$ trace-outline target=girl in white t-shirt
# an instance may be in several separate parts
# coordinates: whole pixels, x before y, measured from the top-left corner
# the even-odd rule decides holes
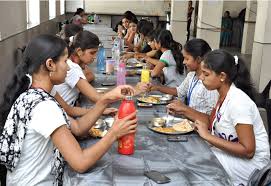
[[[133,51],[135,45],[136,46],[138,44],[139,40],[139,35],[137,31],[138,31],[137,28],[137,21],[138,23],[137,19],[136,19],[129,21],[129,26],[127,30],[127,33],[124,38],[125,45],[128,46],[128,51]]]
[[[187,68],[188,73],[186,77],[179,87],[171,87],[152,84],[148,84],[147,86],[140,86],[146,90],[159,91],[163,93],[170,94],[178,97],[182,100],[175,100],[167,106],[170,112],[179,115],[183,115],[192,120],[198,119],[202,116],[210,115],[216,103],[218,98],[218,94],[216,90],[212,91],[207,90],[199,78],[201,74],[201,62],[206,54],[211,51],[209,44],[205,41],[201,39],[192,39],[185,44],[182,53],[184,57],[183,63]]]
[[[69,69],[67,73],[67,77],[65,78],[65,82],[59,85],[55,86],[56,90],[65,101],[70,105],[74,105],[78,98],[80,92],[92,101],[95,102],[99,99],[101,95],[96,91],[96,89],[89,84],[84,74],[83,70],[85,66],[93,62],[96,56],[100,42],[98,37],[94,34],[88,31],[82,31],[75,35],[70,45],[69,50],[70,56],[67,62]]]
[[[69,25],[65,25],[64,31],[65,35],[64,35],[65,37],[64,38],[68,45],[72,44],[73,39],[76,34],[83,31],[83,27],[81,25],[71,24],[67,24]],[[85,67],[83,71],[86,78],[88,82],[92,82],[95,78],[95,76],[91,70],[86,64]]]
[[[249,177],[253,170],[263,168],[270,161],[270,151],[267,133],[265,129],[260,115],[256,105],[253,101],[254,97],[254,90],[251,82],[250,75],[244,63],[240,58],[222,50],[216,50],[208,53],[202,64],[202,74],[200,78],[205,86],[209,90],[217,90],[219,93],[219,98],[217,104],[210,117],[206,117],[204,121],[196,121],[196,129],[200,136],[212,145],[213,145],[212,150],[229,175],[234,185],[238,185],[241,184],[246,185]],[[211,132],[207,131],[210,126]]]
[[[153,64],[155,66],[151,73],[152,78],[153,77],[160,77],[163,73],[164,77],[165,85],[168,86],[172,87],[176,87],[180,85],[182,81],[182,75],[184,70],[183,65],[183,56],[181,52],[182,48],[181,44],[173,40],[173,37],[170,31],[166,30],[162,30],[159,34],[155,40],[156,45],[155,47],[162,52],[162,54],[159,60],[154,62],[147,57],[145,58],[146,62]]]
[[[68,52],[65,42],[61,39],[51,35],[40,35],[32,40],[27,46],[24,52],[23,60],[17,67],[12,81],[8,86],[4,94],[4,100],[0,107],[0,121],[1,125],[0,142],[0,163],[7,167],[7,185],[61,185],[65,162],[64,160],[75,170],[79,172],[83,172],[89,169],[97,160],[101,158],[118,138],[126,134],[135,132],[136,124],[135,113],[132,114],[121,120],[116,119],[112,127],[108,132],[99,142],[88,148],[82,149],[74,136],[81,136],[87,134],[89,130],[101,114],[107,105],[124,97],[120,92],[126,92],[133,95],[134,89],[130,86],[126,85],[120,86],[105,94],[96,104],[93,110],[78,120],[79,121],[69,120],[68,116],[50,93],[54,85],[64,82],[68,68],[67,62]]]

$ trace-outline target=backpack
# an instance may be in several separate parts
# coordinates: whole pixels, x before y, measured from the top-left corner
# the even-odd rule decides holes
[[[271,163],[269,160],[269,162],[265,167],[260,170],[259,169],[255,169],[249,177],[248,183],[247,186],[266,186],[271,185]]]

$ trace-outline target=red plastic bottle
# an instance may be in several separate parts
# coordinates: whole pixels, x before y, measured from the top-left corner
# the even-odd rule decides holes
[[[129,134],[122,137],[118,140],[118,150],[119,154],[128,155],[130,155],[134,153],[135,133],[131,134]],[[136,111],[136,108],[134,102],[132,98],[134,97],[130,96],[126,96],[126,97],[122,102],[119,108],[118,117],[120,119],[121,119],[127,116]]]

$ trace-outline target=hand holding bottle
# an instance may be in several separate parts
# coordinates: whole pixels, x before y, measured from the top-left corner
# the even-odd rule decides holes
[[[131,134],[136,132],[137,123],[136,112],[134,112],[121,119],[119,119],[117,115],[115,118],[115,120],[110,130],[110,132],[113,132],[117,139],[128,134]]]

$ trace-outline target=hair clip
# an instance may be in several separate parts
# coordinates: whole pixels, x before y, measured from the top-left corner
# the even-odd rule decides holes
[[[72,44],[74,40],[74,36],[70,36],[72,37],[69,37],[69,40]]]
[[[28,77],[30,82],[29,83],[28,88],[30,88],[32,84],[32,75],[28,74],[25,75]]]
[[[234,57],[235,61],[235,65],[238,65],[238,56],[236,54]]]

